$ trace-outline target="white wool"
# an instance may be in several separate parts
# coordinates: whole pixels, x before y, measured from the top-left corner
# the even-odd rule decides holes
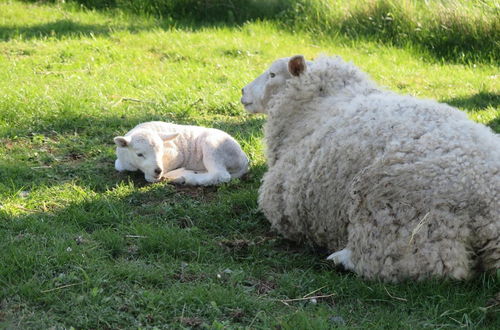
[[[367,278],[394,281],[442,276],[460,279],[471,277],[475,269],[491,270],[500,268],[500,138],[487,127],[470,121],[464,113],[445,104],[384,91],[352,64],[344,62],[340,57],[322,57],[310,63],[302,62],[305,67],[300,74],[290,74],[291,61],[300,62],[300,57],[279,59],[266,72],[244,88],[242,101],[249,112],[261,112],[269,114],[265,129],[266,154],[268,169],[259,192],[259,205],[274,228],[288,238],[299,241],[308,240],[336,252],[329,257]]]
[[[141,170],[145,175],[145,179],[150,182],[156,182],[164,178],[176,183],[181,183],[189,185],[212,185],[228,181],[232,178],[239,178],[248,171],[248,159],[236,140],[221,130],[196,126],[180,125],[163,122],[156,121],[139,124],[123,136],[115,137],[117,159],[114,164],[117,171],[130,171]]]

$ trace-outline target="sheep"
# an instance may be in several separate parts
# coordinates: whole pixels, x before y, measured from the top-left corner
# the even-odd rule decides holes
[[[123,136],[114,137],[117,158],[115,162],[115,170],[120,171],[132,171],[141,170],[144,174],[147,182],[157,182],[164,178],[174,183],[190,185],[214,185],[228,181],[233,178],[239,178],[248,171],[248,159],[236,140],[226,133],[217,129],[194,126],[180,125],[157,121],[139,124]]]
[[[466,114],[446,104],[398,94],[382,89],[354,65],[336,57],[323,56],[307,63],[302,55],[292,57],[278,59],[260,76],[243,88],[241,101],[248,112],[268,114],[264,132],[268,170],[263,177],[258,199],[259,207],[275,229],[286,238],[325,247],[333,253],[326,258],[366,279],[393,282],[431,278],[467,279],[481,271],[490,271],[500,268],[500,138],[486,126],[468,120]]]

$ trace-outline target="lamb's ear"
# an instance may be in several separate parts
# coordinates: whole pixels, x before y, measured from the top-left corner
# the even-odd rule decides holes
[[[292,76],[298,76],[305,72],[306,68],[306,63],[305,59],[303,55],[298,55],[291,57],[288,63],[288,69],[289,71]]]
[[[114,140],[115,144],[119,147],[127,147],[131,140],[131,138],[130,137],[122,136],[118,136],[114,138]]]
[[[164,133],[160,133],[160,137],[164,142],[172,140],[176,138],[179,134],[180,133],[170,133],[166,134]]]

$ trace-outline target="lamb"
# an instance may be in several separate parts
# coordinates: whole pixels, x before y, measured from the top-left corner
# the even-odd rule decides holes
[[[248,171],[248,159],[236,140],[226,133],[217,129],[194,126],[180,125],[157,121],[152,121],[137,125],[124,136],[115,136],[114,141],[117,146],[116,151],[117,158],[115,162],[115,168],[119,171],[132,171],[141,170],[145,175],[145,179],[149,182],[157,182],[164,178],[175,183],[190,185],[214,185],[228,181],[233,178],[239,178]]]
[[[446,104],[401,95],[381,89],[365,74],[352,64],[344,62],[340,57],[321,57],[310,63],[301,55],[277,60],[260,76],[243,88],[241,101],[249,113],[267,113],[268,117],[264,130],[268,168],[259,191],[259,207],[275,229],[288,239],[313,243],[334,252],[327,258],[367,279],[376,279],[389,282],[441,277],[463,280],[469,278],[479,271],[490,271],[500,268],[500,138],[488,128],[469,120],[464,113]]]

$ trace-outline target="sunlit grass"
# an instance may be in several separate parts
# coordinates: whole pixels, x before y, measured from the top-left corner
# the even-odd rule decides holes
[[[436,61],[433,57],[412,46],[397,47],[377,42],[339,37],[316,38],[305,32],[290,32],[271,22],[254,22],[235,27],[189,25],[113,11],[84,11],[72,5],[32,5],[16,2],[0,2],[0,237],[0,321],[5,328],[105,328],[128,328],[173,326],[235,327],[268,328],[279,325],[285,328],[319,329],[335,326],[409,328],[472,327],[499,328],[498,309],[487,302],[499,291],[499,279],[492,274],[463,283],[433,281],[392,285],[363,281],[351,274],[339,273],[323,260],[328,253],[308,246],[295,246],[269,232],[269,225],[257,208],[257,191],[265,166],[261,130],[265,117],[246,115],[239,103],[240,89],[264,70],[276,58],[300,53],[311,59],[321,54],[338,55],[355,63],[388,89],[450,103],[467,112],[472,119],[490,126],[499,133],[498,65],[481,62],[469,65]],[[187,189],[166,184],[147,184],[140,173],[117,174],[113,169],[114,155],[113,137],[146,120],[163,120],[221,128],[236,137],[252,161],[249,176],[219,187]],[[334,295],[315,304],[306,299],[286,304],[286,299],[301,298],[314,291],[319,295]]]

